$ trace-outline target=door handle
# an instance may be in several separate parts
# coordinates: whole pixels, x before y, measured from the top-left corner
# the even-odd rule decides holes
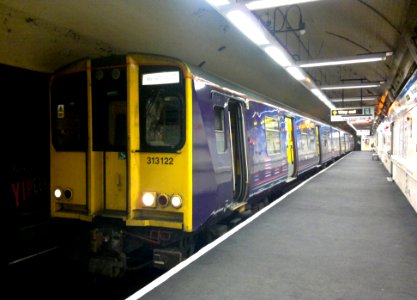
[[[122,184],[121,176],[118,172],[116,180],[116,184],[119,188],[123,185]]]

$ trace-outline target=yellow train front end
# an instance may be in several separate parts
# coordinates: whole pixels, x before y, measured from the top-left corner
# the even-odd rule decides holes
[[[173,59],[146,55],[130,55],[91,60],[84,60],[73,64],[57,72],[50,82],[51,132],[51,213],[54,218],[83,220],[92,224],[92,229],[90,271],[114,277],[119,275],[128,268],[126,254],[147,244],[160,245],[178,242],[184,235],[193,231],[192,216],[192,76],[187,66]],[[109,266],[102,266],[110,261],[102,258],[103,254],[114,262]],[[160,264],[166,263],[161,259]]]

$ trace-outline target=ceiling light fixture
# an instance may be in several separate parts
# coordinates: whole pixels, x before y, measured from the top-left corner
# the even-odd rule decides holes
[[[286,68],[287,72],[294,78],[299,81],[306,79],[306,76],[305,76],[303,71],[299,68],[295,66],[291,66],[291,67]]]
[[[234,26],[238,29],[253,42],[257,45],[265,45],[270,44],[264,33],[263,27],[255,17],[251,14],[247,14],[240,10],[236,9],[231,11],[226,14],[227,17]]]
[[[276,46],[272,46],[272,45],[264,48],[264,51],[277,63],[283,67],[287,67],[292,65],[292,64],[286,53],[281,49]]]
[[[380,85],[384,83],[378,82],[376,83],[363,83],[357,84],[343,85],[345,84],[339,85],[330,85],[320,86],[320,89],[323,90],[331,90],[350,89],[355,89],[370,88],[382,86]]]
[[[255,0],[257,1],[252,1],[246,4],[246,7],[250,10],[258,10],[276,7],[287,6],[291,5],[304,3],[308,2],[319,1],[317,0]]]
[[[331,109],[335,109],[336,108],[334,104],[330,102],[326,96],[317,88],[312,88],[310,91],[321,101],[327,106]]]
[[[336,98],[328,99],[332,102],[347,102],[364,101],[373,101],[378,99],[378,96],[368,96],[366,97],[356,97],[340,98]]]
[[[329,101],[326,95],[325,95],[320,91],[312,80],[304,74],[303,70],[297,67],[291,56],[287,51],[267,29],[263,25],[246,6],[237,3],[229,0],[229,4],[219,0],[215,1],[211,0],[207,0],[212,6],[216,10],[233,24],[238,29],[282,67],[292,76],[298,80],[305,88],[312,91],[316,96],[322,102],[331,109],[335,108],[334,104]],[[280,0],[279,4],[285,5],[294,4],[294,1],[290,2],[284,0]],[[308,1],[298,1],[295,3],[307,2]],[[222,6],[218,4],[222,2]],[[313,92],[313,89],[317,91]]]
[[[206,0],[210,5],[215,6],[221,6],[230,4],[229,0]]]
[[[357,133],[357,130],[351,122],[347,121],[347,124],[356,131],[354,132]]]
[[[304,68],[318,67],[327,66],[341,65],[373,62],[386,60],[386,57],[390,55],[391,51],[386,53],[369,54],[354,56],[328,60],[319,60],[301,61],[297,62],[297,66]]]

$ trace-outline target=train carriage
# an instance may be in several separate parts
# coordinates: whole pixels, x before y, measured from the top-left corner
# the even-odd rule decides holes
[[[52,217],[83,220],[92,224],[90,268],[92,272],[114,277],[122,274],[129,266],[129,254],[140,249],[151,250],[155,266],[170,268],[193,252],[197,236],[227,216],[248,212],[257,201],[265,201],[272,191],[301,174],[330,160],[330,144],[333,151],[333,159],[341,154],[340,143],[334,143],[333,128],[291,110],[287,107],[272,105],[264,98],[239,87],[214,78],[178,60],[159,56],[133,54],[131,55],[80,61],[58,71],[51,80],[51,189],[53,193],[51,201]]]
[[[248,152],[250,176],[250,196],[258,195],[271,187],[283,182],[294,175],[294,162],[290,152],[290,159],[286,145],[292,143],[292,137],[290,128],[291,120],[285,110],[275,107],[266,105],[252,100],[246,113],[248,140]]]

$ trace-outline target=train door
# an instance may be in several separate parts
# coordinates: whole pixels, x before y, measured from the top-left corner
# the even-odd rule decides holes
[[[394,154],[393,150],[394,152],[394,124],[396,123],[392,122],[390,126],[390,147],[388,155],[389,155],[390,165],[390,173],[392,177],[393,175],[393,162],[390,156]]]
[[[93,126],[93,150],[102,154],[101,166],[97,167],[103,171],[101,179],[103,182],[103,211],[114,211],[126,212],[127,208],[127,145],[127,101],[126,78],[126,72],[125,68],[119,67],[110,67],[112,68],[98,69],[93,71],[92,84],[92,114]]]
[[[320,146],[321,146],[320,143],[320,134],[319,127],[317,124],[315,127],[316,132],[315,130],[316,138],[316,144],[317,154],[319,158],[319,162],[323,161],[322,160],[322,150]]]
[[[246,136],[244,120],[244,103],[241,102],[234,99],[229,99],[228,104],[229,123],[232,163],[233,191],[233,202],[244,202],[248,188],[248,174],[246,150]]]
[[[332,150],[332,155],[334,158],[340,156],[341,152],[340,151],[340,136],[339,131],[335,130],[337,129],[332,128],[331,132]]]
[[[109,112],[109,117],[108,132],[109,142],[114,145],[118,145],[117,149],[109,149],[104,152],[104,163],[103,167],[104,185],[104,210],[126,210],[126,191],[127,173],[126,134],[126,99],[121,100],[111,101],[108,108]]]
[[[294,140],[293,123],[293,119],[290,117],[286,116],[285,118],[285,122],[287,137],[286,135],[287,146],[287,150],[288,170],[288,178],[289,178],[293,177],[295,172],[294,151],[294,143],[293,145]]]
[[[86,197],[89,187],[87,183],[88,148],[87,87],[87,72],[75,72],[54,77],[51,83],[51,133],[52,137],[51,158],[51,186],[54,190],[54,195],[55,201],[51,201],[52,216],[57,216],[62,212],[68,216],[68,212],[86,214],[90,208]]]

